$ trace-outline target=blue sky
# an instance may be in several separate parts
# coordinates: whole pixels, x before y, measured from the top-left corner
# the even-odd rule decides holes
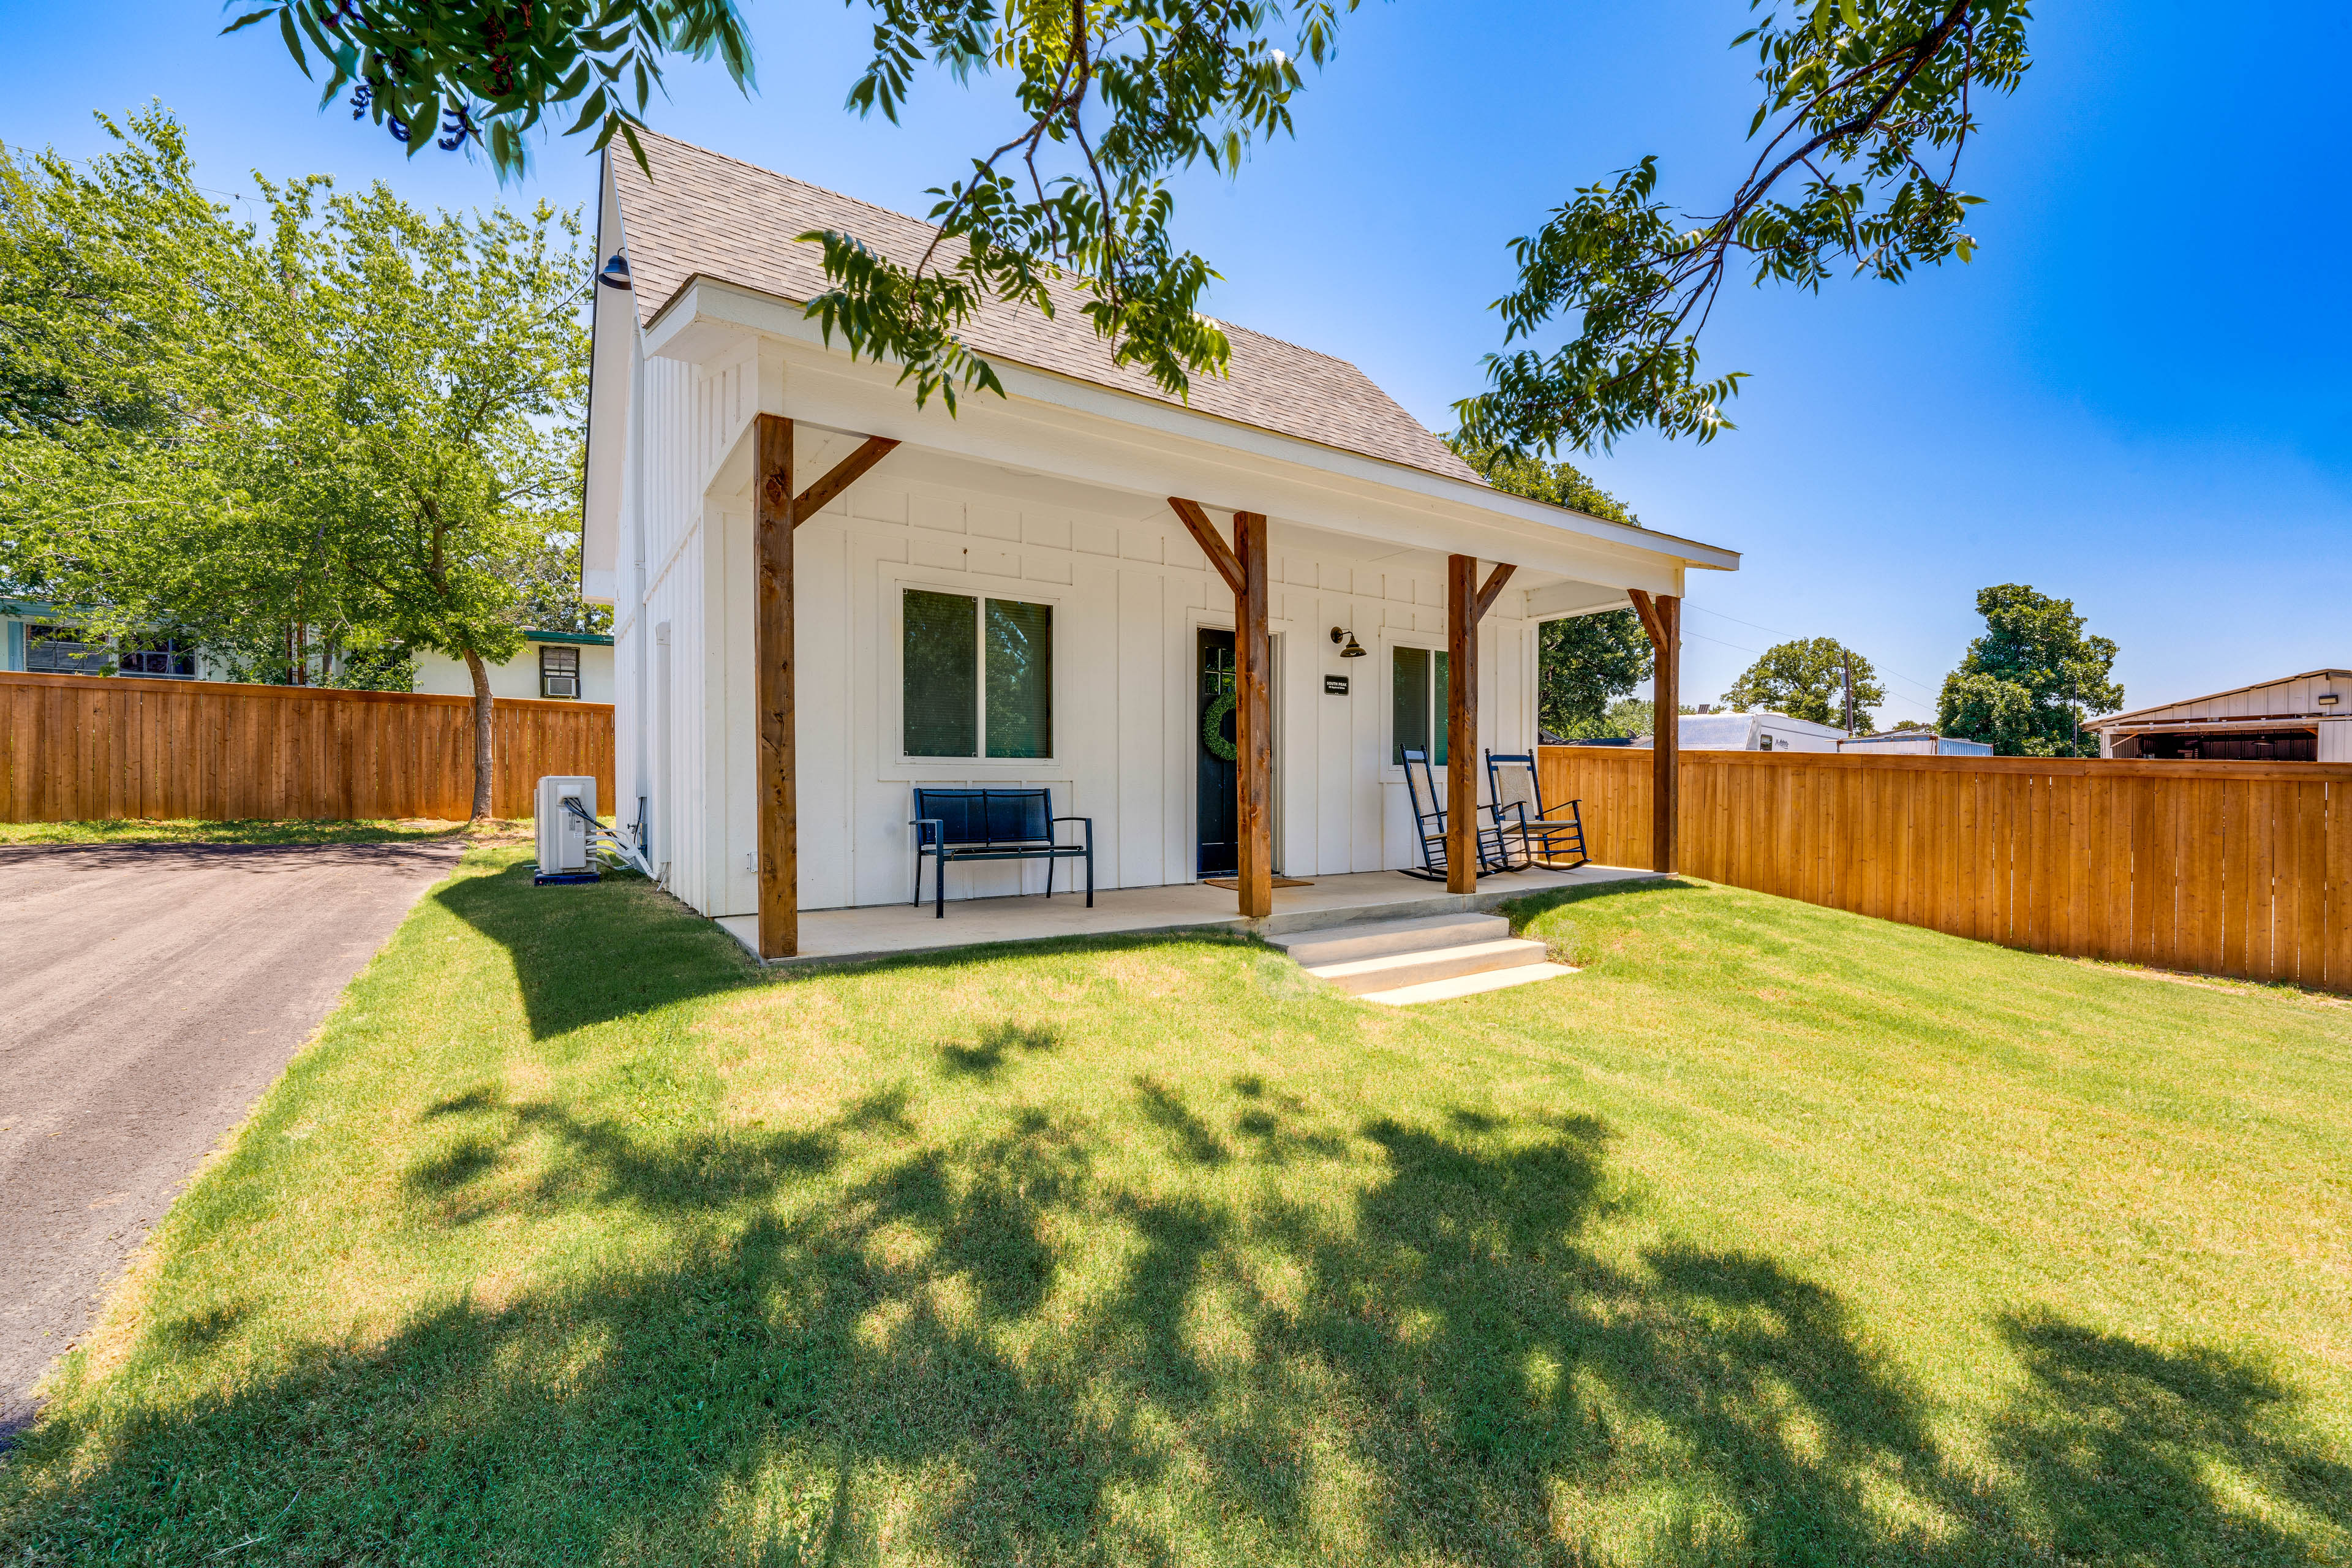
[[[2038,63],[2016,98],[1993,103],[1962,182],[1979,195],[1979,258],[1895,287],[1840,282],[1819,296],[1738,289],[1706,344],[1711,367],[1752,372],[1731,432],[1706,447],[1641,438],[1580,461],[1652,525],[1743,550],[1744,571],[1693,578],[1685,689],[1707,697],[1782,636],[1834,635],[1874,659],[1888,681],[1880,723],[1931,715],[1935,687],[1977,632],[1975,589],[2015,580],[2068,597],[2123,648],[2117,669],[2133,707],[2352,658],[2352,311],[2345,302],[2352,186],[2335,61],[2352,42],[2352,13],[2299,1],[2233,9],[2084,0],[2045,6],[2032,34]],[[1487,303],[1509,286],[1507,245],[1575,186],[1656,152],[1669,197],[1701,211],[1730,184],[1753,102],[1748,57],[1725,47],[1748,16],[1741,0],[1684,0],[1650,5],[1372,0],[1346,22],[1339,57],[1299,104],[1297,140],[1263,148],[1236,182],[1187,181],[1181,232],[1224,274],[1210,308],[1223,317],[1356,361],[1435,429],[1497,341]],[[413,202],[459,207],[520,198],[584,202],[593,170],[572,142],[547,143],[530,179],[502,194],[484,166],[432,152],[405,162],[383,134],[316,100],[267,31],[220,38],[209,6],[131,0],[102,11],[0,0],[0,139],[85,155],[102,145],[89,115],[161,99],[188,122],[205,184],[249,191],[248,171],[388,180]],[[761,90],[745,101],[713,71],[681,70],[655,123],[686,138],[903,210],[1001,134],[1003,102],[931,80],[903,128],[851,121],[838,108],[864,43],[863,8],[801,0],[751,0]]]

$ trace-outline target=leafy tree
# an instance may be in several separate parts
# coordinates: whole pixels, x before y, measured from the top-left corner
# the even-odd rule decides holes
[[[1540,627],[1538,649],[1538,726],[1544,731],[1572,739],[1603,738],[1622,731],[1607,727],[1606,715],[1612,700],[1623,696],[1654,673],[1654,651],[1635,614],[1626,610],[1548,621]],[[1497,489],[1639,528],[1633,513],[1569,462],[1543,460],[1496,448],[1470,446],[1457,440],[1449,444]]]
[[[1851,659],[1857,731],[1871,733],[1868,711],[1887,700],[1869,660],[1830,637],[1786,641],[1770,648],[1740,676],[1722,700],[1740,713],[1759,709],[1822,724],[1843,727],[1846,661]]]
[[[1506,447],[1472,443],[1457,436],[1448,438],[1448,445],[1497,489],[1635,528],[1642,526],[1634,513],[1570,462],[1530,457]]]
[[[2110,638],[2087,635],[2071,600],[2052,598],[2024,584],[1999,584],[1979,591],[1976,603],[1989,630],[1972,643],[1959,668],[1946,678],[1938,704],[1937,725],[1945,733],[1990,742],[1998,755],[2096,756],[2098,739],[2081,728],[2086,715],[2117,710],[2124,700],[2124,689],[2110,679],[2117,647]]]
[[[2030,65],[2023,0],[1750,0],[1764,18],[1733,41],[1756,47],[1764,95],[1748,129],[1759,153],[1721,208],[1693,222],[1659,196],[1654,156],[1574,193],[1537,233],[1514,241],[1519,287],[1498,301],[1507,352],[1486,358],[1489,390],[1456,405],[1463,430],[1474,440],[1523,447],[1603,447],[1639,426],[1706,441],[1727,426],[1721,405],[1737,393],[1742,374],[1702,375],[1697,342],[1726,282],[1740,270],[1756,285],[1781,281],[1816,291],[1839,270],[1900,282],[1915,267],[1972,258],[1977,242],[1964,228],[1967,208],[1979,200],[1957,189],[1961,155],[1978,129],[1977,100],[2014,90]],[[1574,322],[1569,341],[1547,353],[1531,343],[1559,319]]]
[[[1567,738],[1595,738],[1623,732],[1607,723],[1613,703],[1654,673],[1654,651],[1637,616],[1631,610],[1575,616],[1542,623],[1538,645],[1538,721],[1540,728]]]
[[[407,686],[414,649],[436,648],[469,664],[476,693],[476,815],[489,810],[490,700],[486,666],[514,655],[528,622],[593,630],[599,617],[576,599],[577,513],[587,336],[579,308],[587,268],[576,216],[425,216],[382,188],[344,197],[320,179],[263,186],[267,225],[236,225],[195,189],[177,124],[158,110],[117,131],[121,150],[81,169],[51,156],[0,163],[0,334],[29,346],[0,375],[0,583],[65,604],[102,636],[163,628],[189,633],[244,678]]]
[[[1321,67],[1354,0],[1096,0],[1093,5],[982,0],[866,0],[875,16],[873,56],[847,94],[853,111],[897,119],[926,63],[961,82],[998,71],[1010,84],[1013,133],[933,191],[941,238],[919,258],[877,256],[848,232],[821,235],[833,288],[809,307],[857,353],[901,361],[919,398],[1001,385],[958,335],[984,300],[1084,310],[1121,362],[1142,364],[1172,394],[1226,366],[1226,340],[1195,308],[1212,268],[1174,241],[1169,175],[1196,163],[1232,174],[1255,142],[1291,132],[1302,59]],[[1523,449],[1602,446],[1638,426],[1710,439],[1741,375],[1702,376],[1697,338],[1733,272],[1815,289],[1840,268],[1899,281],[1915,267],[1974,253],[1957,175],[1980,100],[2014,91],[2029,65],[2024,0],[1751,0],[1764,17],[1733,42],[1757,47],[1763,96],[1748,132],[1759,155],[1719,209],[1686,228],[1659,191],[1654,158],[1573,193],[1538,232],[1516,242],[1520,285],[1499,302],[1507,351],[1488,359],[1489,390],[1459,405],[1464,429],[1479,443]],[[560,108],[576,133],[633,141],[667,56],[719,58],[740,88],[752,81],[748,37],[730,0],[278,0],[236,18],[230,29],[272,21],[306,75],[322,67],[327,99],[350,87],[354,116],[370,115],[410,147],[483,148],[503,174],[526,161],[524,132]],[[1534,344],[1558,321],[1573,334],[1549,353]]]
[[[100,117],[117,145],[88,164],[0,152],[0,583],[65,605],[99,637],[165,628],[218,647],[279,647],[271,672],[284,675],[291,626],[340,622],[310,524],[268,503],[268,428],[311,366],[297,324],[296,292],[270,242],[197,190],[180,127],[158,107],[118,122]]]
[[[898,120],[926,62],[961,82],[998,70],[1011,77],[1014,133],[934,192],[940,238],[920,257],[882,257],[849,233],[816,233],[834,287],[809,310],[860,355],[901,361],[919,403],[937,392],[952,408],[959,387],[1003,391],[992,367],[963,346],[959,331],[985,300],[1084,311],[1123,363],[1140,363],[1170,392],[1183,393],[1192,374],[1222,374],[1229,353],[1223,332],[1195,308],[1213,270],[1172,239],[1171,175],[1195,163],[1234,173],[1254,142],[1290,132],[1302,59],[1319,65],[1330,56],[1339,12],[1358,0],[1105,0],[997,5],[995,0],[868,0],[875,16],[872,58],[847,94],[851,110]],[[525,133],[550,110],[577,110],[572,132],[634,142],[666,56],[718,57],[740,88],[752,81],[748,37],[733,0],[280,0],[237,17],[227,31],[273,19],[298,64],[324,66],[327,99],[351,87],[353,115],[372,115],[415,153],[427,136],[446,150],[483,146],[502,174],[525,163]]]
[[[472,219],[417,213],[379,184],[362,195],[333,195],[302,229],[309,244],[312,330],[326,373],[313,382],[315,395],[286,415],[280,437],[299,491],[322,524],[362,621],[410,647],[436,649],[467,664],[474,691],[476,780],[471,812],[478,820],[491,812],[492,696],[487,668],[520,652],[526,619],[547,595],[551,540],[574,526],[588,347],[579,295],[588,269],[577,214],[559,214],[542,204],[527,217],[501,209]]]

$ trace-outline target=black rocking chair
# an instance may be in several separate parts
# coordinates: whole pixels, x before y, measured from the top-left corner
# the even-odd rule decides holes
[[[1505,830],[1515,841],[1518,866],[1538,865],[1552,869],[1572,869],[1589,863],[1578,799],[1549,809],[1542,801],[1538,760],[1534,754],[1500,754],[1490,752],[1485,753],[1494,802],[1516,809],[1517,818]]]
[[[1423,867],[1402,868],[1404,874],[1438,881],[1447,879],[1447,845],[1445,811],[1435,790],[1432,765],[1425,751],[1407,748],[1401,753],[1421,848]],[[1518,870],[1526,863],[1513,864],[1509,853],[1509,836],[1519,831],[1515,808],[1491,804],[1478,808],[1493,816],[1492,823],[1477,825],[1475,836],[1480,873]]]

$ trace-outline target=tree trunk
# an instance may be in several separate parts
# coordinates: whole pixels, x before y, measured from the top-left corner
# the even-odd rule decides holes
[[[477,822],[488,820],[492,813],[493,747],[493,700],[486,665],[476,651],[468,648],[464,652],[474,691],[475,781],[470,819]]]

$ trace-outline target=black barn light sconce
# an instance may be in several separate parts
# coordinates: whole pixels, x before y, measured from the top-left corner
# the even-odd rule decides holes
[[[629,267],[625,256],[616,253],[598,273],[598,281],[604,286],[624,290],[632,289],[632,284]]]
[[[1331,642],[1336,645],[1341,645],[1339,658],[1351,658],[1365,657],[1367,652],[1358,642],[1352,632],[1335,626],[1330,629],[1329,636]]]

